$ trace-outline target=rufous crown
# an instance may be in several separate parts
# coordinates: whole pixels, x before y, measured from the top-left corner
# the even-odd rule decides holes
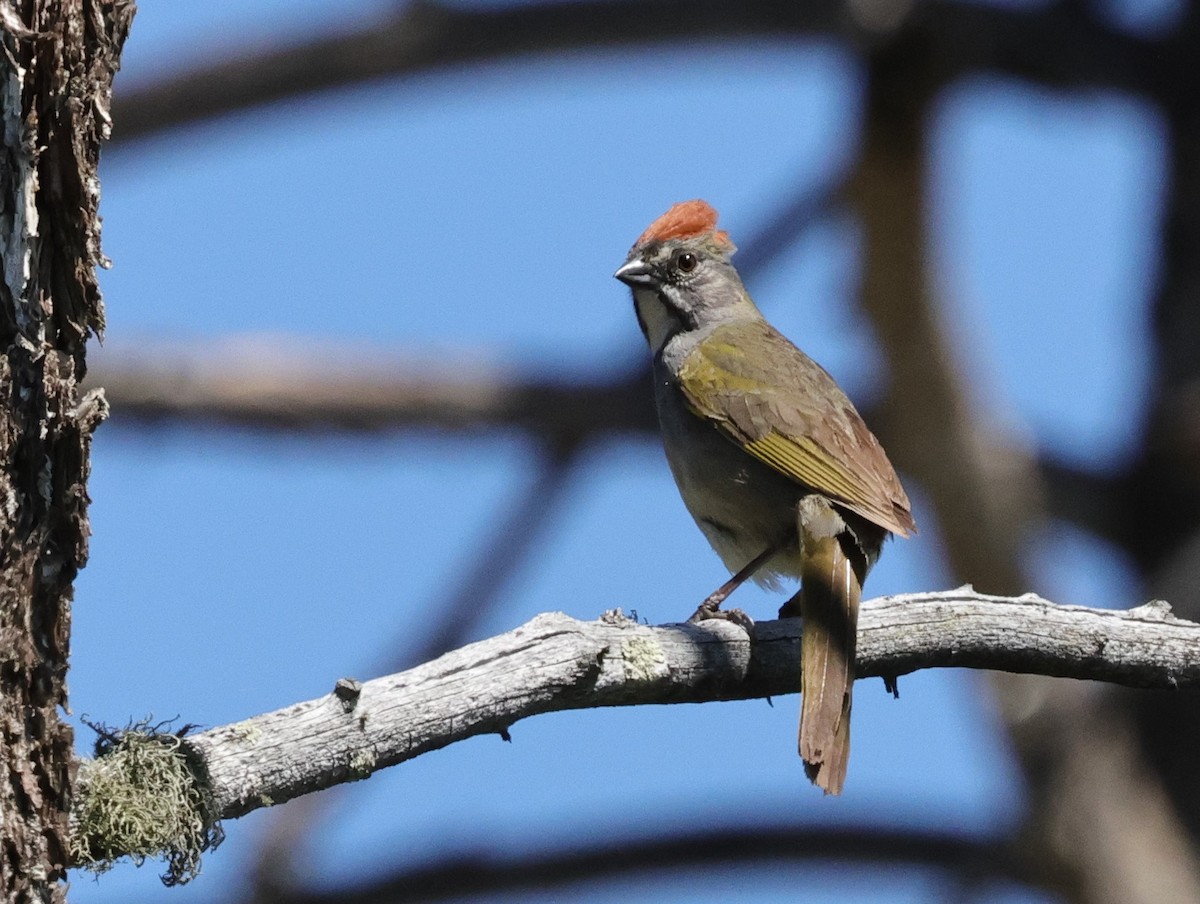
[[[655,242],[661,243],[671,239],[686,238],[712,233],[714,240],[717,244],[733,248],[733,243],[725,231],[716,229],[718,214],[716,210],[704,200],[695,199],[677,203],[652,223],[635,243],[635,247],[642,246]]]

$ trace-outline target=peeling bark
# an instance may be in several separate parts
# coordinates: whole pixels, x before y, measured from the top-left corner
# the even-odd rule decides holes
[[[97,167],[100,141],[108,135],[112,80],[133,13],[133,4],[124,0],[27,0],[3,5],[0,17],[0,89],[3,144],[0,148],[0,246],[4,268],[0,284],[0,560],[0,764],[9,778],[0,789],[0,901],[62,901],[66,895],[61,881],[68,858],[68,820],[72,775],[72,730],[59,719],[59,707],[65,707],[72,582],[87,558],[87,479],[91,434],[108,410],[101,392],[80,395],[78,383],[85,371],[85,341],[103,329],[103,308],[94,268],[104,262],[100,252]]]

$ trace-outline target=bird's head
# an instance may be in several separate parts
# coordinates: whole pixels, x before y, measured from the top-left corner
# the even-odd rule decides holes
[[[718,214],[707,202],[697,199],[676,204],[651,224],[632,247],[625,264],[613,275],[631,288],[639,324],[652,350],[657,351],[676,334],[739,318],[759,316],[730,260],[736,248],[725,231],[716,229]]]

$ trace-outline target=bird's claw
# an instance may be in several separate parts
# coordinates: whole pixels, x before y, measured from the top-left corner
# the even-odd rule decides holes
[[[721,610],[719,601],[710,598],[701,603],[688,619],[689,623],[696,624],[708,620],[721,620],[728,621],[740,627],[748,633],[752,632],[754,625],[754,621],[747,613],[740,609]]]

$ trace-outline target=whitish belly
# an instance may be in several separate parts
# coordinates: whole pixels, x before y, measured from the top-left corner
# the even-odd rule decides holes
[[[799,569],[797,542],[796,507],[803,493],[802,487],[757,460],[721,434],[717,427],[688,412],[675,386],[661,382],[656,393],[667,459],[685,505],[718,555],[733,573],[771,546],[786,549],[756,575],[756,580],[773,586],[780,575],[797,576]]]

